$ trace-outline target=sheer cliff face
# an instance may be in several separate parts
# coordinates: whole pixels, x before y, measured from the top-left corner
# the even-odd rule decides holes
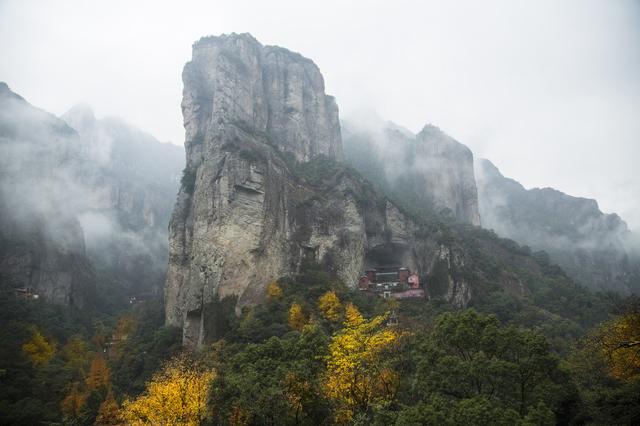
[[[296,269],[305,256],[322,257],[339,236],[332,231],[344,229],[345,250],[361,251],[364,243],[360,231],[363,227],[360,218],[341,215],[356,209],[352,197],[338,200],[310,200],[315,193],[295,180],[288,169],[288,162],[309,160],[320,155],[338,159],[341,155],[341,142],[337,107],[333,99],[325,94],[323,78],[313,62],[285,49],[263,46],[249,35],[235,35],[203,38],[193,45],[193,59],[185,66],[183,74],[184,88],[182,104],[186,137],[187,162],[178,199],[170,225],[170,257],[166,290],[167,323],[183,326],[185,343],[192,346],[204,340],[205,307],[215,297],[238,296],[238,306],[259,302],[264,287],[268,282]],[[340,273],[354,276],[361,267],[357,264],[340,265]],[[306,211],[314,205],[318,210],[312,218]],[[358,235],[349,241],[351,229]]]
[[[426,125],[421,132],[416,135],[391,123],[379,123],[372,128],[361,128],[356,125],[347,125],[348,129],[345,139],[346,160],[365,176],[371,180],[380,184],[403,199],[407,205],[422,210],[426,209],[451,216],[459,222],[480,225],[478,198],[474,173],[474,159],[471,150],[434,126]]]
[[[285,49],[261,46],[251,35],[235,35],[203,38],[193,46],[193,60],[185,66],[183,107],[187,162],[178,199],[170,225],[170,256],[166,289],[166,317],[168,323],[182,327],[184,343],[190,347],[206,342],[211,300],[236,295],[238,307],[263,301],[265,287],[269,281],[297,271],[306,260],[318,262],[337,274],[345,283],[353,285],[367,265],[375,265],[382,261],[422,268],[427,272],[441,246],[425,242],[420,256],[413,250],[415,225],[392,204],[376,195],[365,181],[342,168],[319,184],[311,184],[293,170],[326,159],[341,159],[342,151],[337,108],[333,99],[325,94],[322,76],[313,62]],[[451,295],[466,303],[468,296]],[[449,261],[453,254],[444,251],[442,256]]]
[[[514,180],[504,177],[490,161],[481,159],[477,164],[477,172],[481,214],[485,228],[493,229],[500,235],[528,245],[537,250],[544,250],[578,282],[597,290],[611,290],[625,292],[640,290],[640,261],[627,250],[627,239],[630,235],[625,222],[614,214],[602,214],[595,200],[573,197],[550,188],[528,190]]]
[[[317,66],[310,60],[280,47],[263,46],[248,34],[238,35],[204,38],[194,44],[192,61],[186,65],[183,74],[184,85],[183,110],[187,144],[197,144],[219,136],[222,126],[231,124],[254,133],[264,132],[280,151],[292,154],[297,161],[306,161],[320,154],[339,159],[342,151],[337,106],[333,98],[324,94],[324,80]]]
[[[416,137],[410,149],[411,157],[407,159],[411,168],[415,170],[413,176],[407,175],[408,179],[418,186],[422,184],[424,189],[425,198],[431,201],[435,207],[449,209],[459,221],[480,226],[480,217],[478,207],[478,196],[474,172],[474,162],[473,155],[470,149],[447,135],[435,126],[427,125]]]

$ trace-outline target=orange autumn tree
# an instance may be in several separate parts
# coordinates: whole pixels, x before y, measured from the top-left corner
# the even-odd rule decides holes
[[[318,303],[318,307],[324,318],[330,321],[339,321],[342,313],[342,305],[339,298],[334,291],[328,291],[319,298]]]
[[[78,382],[74,382],[71,387],[68,393],[62,401],[61,406],[62,412],[66,420],[75,419],[81,416],[84,407],[87,399],[88,395],[80,390]]]
[[[337,422],[348,422],[356,412],[364,412],[373,404],[388,402],[393,399],[398,382],[398,375],[393,369],[388,361],[396,348],[401,336],[397,330],[385,327],[386,315],[378,316],[367,321],[353,304],[348,304],[345,310],[344,328],[335,333],[332,337],[327,358],[327,367],[323,385],[324,393],[337,404]]]
[[[205,420],[206,414],[208,392],[215,375],[214,370],[203,368],[183,355],[173,359],[166,363],[160,372],[156,373],[148,383],[143,394],[133,400],[124,400],[121,413],[125,424],[134,425],[199,425]]]
[[[103,356],[101,354],[97,354],[93,359],[87,376],[85,380],[88,392],[89,391],[97,390],[101,388],[108,388],[110,381],[110,371]]]

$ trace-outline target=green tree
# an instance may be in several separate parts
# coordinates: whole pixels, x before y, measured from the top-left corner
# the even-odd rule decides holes
[[[494,315],[480,315],[472,309],[461,312],[445,313],[436,318],[432,332],[424,337],[413,353],[417,362],[416,389],[420,397],[427,398],[436,393],[459,401],[481,397],[490,401],[497,400],[506,408],[512,409],[524,417],[530,405],[553,399],[553,394],[558,392],[558,383],[560,375],[557,358],[551,353],[545,338],[538,333],[513,327],[502,327]]]

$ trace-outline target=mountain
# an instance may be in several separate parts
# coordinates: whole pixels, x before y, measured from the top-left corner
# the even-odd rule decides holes
[[[98,293],[109,293],[108,303],[122,302],[125,294],[158,293],[162,285],[168,250],[166,230],[183,162],[180,147],[160,143],[152,137],[116,119],[97,120],[87,107],[74,108],[61,119],[35,107],[0,83],[0,269],[3,291],[30,291],[51,302],[83,308],[97,303]]]
[[[270,282],[315,265],[353,288],[367,267],[405,266],[419,273],[431,298],[458,307],[509,304],[512,300],[549,302],[546,307],[528,312],[529,321],[547,320],[573,308],[579,316],[587,299],[583,290],[546,259],[467,222],[478,222],[472,154],[467,148],[430,126],[418,135],[399,135],[416,155],[416,160],[397,158],[416,168],[422,161],[439,166],[435,174],[427,170],[409,191],[420,191],[422,183],[435,176],[423,198],[449,201],[453,212],[468,220],[444,220],[413,207],[404,190],[392,197],[366,179],[371,169],[364,168],[362,175],[353,169],[349,156],[343,154],[337,107],[332,97],[325,95],[322,75],[312,61],[285,49],[262,45],[247,33],[204,38],[193,44],[193,57],[183,70],[184,89],[182,105],[186,132],[186,165],[169,229],[170,252],[165,293],[166,324],[182,328],[184,345],[195,347],[217,339],[216,324],[222,314],[219,301],[230,300],[237,312],[266,300],[265,289]],[[373,157],[371,165],[384,172],[384,160],[394,165],[395,157]],[[441,185],[448,190],[435,192]]]
[[[480,217],[484,228],[493,230],[500,236],[548,253],[551,261],[558,264],[576,281],[594,290],[613,291],[625,294],[640,291],[640,257],[633,243],[633,237],[623,220],[615,214],[605,215],[599,209],[595,200],[573,197],[551,188],[527,190],[517,182],[502,176],[496,167],[486,159],[475,160],[470,150],[434,126],[428,125],[417,135],[392,123],[369,117],[361,118],[357,123],[343,123],[345,161],[401,205],[420,215],[443,216],[461,222],[480,226]]]
[[[77,195],[77,188],[68,172],[70,168],[82,169],[81,159],[77,154],[77,148],[81,143],[79,135],[63,121],[52,115],[31,106],[20,96],[12,92],[5,83],[0,83],[0,278],[3,292],[12,292],[21,289],[25,292],[32,292],[55,303],[72,305],[83,307],[93,292],[94,273],[86,257],[84,233],[77,216],[67,208],[72,202],[66,204],[61,202],[67,195]]]
[[[85,177],[85,185],[90,194],[90,201],[78,213],[78,217],[85,230],[88,254],[95,263],[117,273],[128,285],[130,293],[160,293],[163,285],[168,257],[168,224],[178,188],[180,176],[184,163],[182,148],[169,143],[161,143],[152,136],[117,118],[109,117],[98,120],[87,106],[77,105],[61,116],[70,126],[76,129],[84,142],[82,147],[92,174]]]
[[[527,190],[515,180],[504,177],[490,161],[482,159],[477,162],[476,176],[478,184],[481,216],[485,227],[494,230],[500,235],[530,246],[537,250],[544,250],[570,275],[584,285],[597,290],[612,290],[624,293],[640,292],[640,260],[629,248],[630,233],[625,222],[617,214],[603,214],[595,200],[573,197],[551,188],[536,188]]]
[[[421,210],[429,210],[441,215],[449,215],[459,222],[480,225],[477,188],[474,176],[474,158],[470,149],[443,132],[435,126],[428,124],[416,135],[401,127],[389,122],[385,123],[380,121],[375,126],[359,127],[351,123],[343,123],[344,131],[345,160],[373,182],[377,182],[390,192],[396,194],[403,199],[406,204]]]

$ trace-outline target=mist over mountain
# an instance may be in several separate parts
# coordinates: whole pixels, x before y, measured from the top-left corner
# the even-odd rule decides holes
[[[166,287],[166,324],[180,327],[186,347],[202,347],[220,337],[220,325],[215,325],[222,305],[232,307],[236,313],[267,302],[266,288],[280,277],[299,273],[312,264],[354,289],[365,270],[405,266],[419,276],[430,296],[453,307],[482,306],[506,299],[528,304],[532,300],[564,300],[574,294],[579,305],[585,292],[547,257],[481,229],[473,154],[467,147],[430,124],[416,136],[396,125],[386,124],[376,130],[348,124],[340,126],[334,99],[324,93],[323,77],[310,60],[285,49],[262,45],[248,33],[205,37],[194,44],[192,60],[185,65],[183,106],[187,163],[170,225],[170,253]],[[546,322],[545,315],[559,315],[557,307],[544,307],[534,321]]]
[[[375,119],[365,124],[361,123],[354,125],[343,121],[345,154],[346,160],[371,181],[377,183],[398,197],[401,202],[419,209],[451,217],[460,222],[480,225],[477,190],[474,175],[474,159],[470,149],[443,132],[435,126],[428,124],[416,135],[396,124]]]
[[[119,271],[128,282],[135,283],[136,292],[160,293],[168,260],[167,228],[184,162],[183,149],[170,143],[161,143],[152,136],[139,130],[119,119],[109,117],[98,120],[87,106],[76,106],[61,116],[69,125],[76,129],[85,142],[82,148],[89,157],[95,174],[87,180],[88,201],[86,208],[78,212],[78,219],[83,227],[86,236],[88,253],[97,263]]]
[[[430,213],[477,225],[493,230],[500,236],[548,253],[552,261],[561,265],[566,272],[578,282],[593,289],[626,293],[637,292],[640,288],[640,260],[637,249],[637,237],[629,231],[625,222],[616,214],[605,215],[599,209],[595,200],[573,197],[551,188],[527,190],[515,180],[504,177],[489,160],[475,159],[469,149],[430,124],[415,137],[407,130],[391,122],[386,122],[372,114],[362,114],[350,122],[343,122],[345,161],[404,205],[426,214]],[[454,154],[442,155],[442,146],[446,146]]]
[[[11,91],[5,83],[0,83],[0,220],[2,225],[0,229],[0,271],[4,292],[11,291],[15,288],[35,288],[38,293],[52,302],[82,306],[95,290],[93,272],[86,259],[84,232],[78,219],[77,212],[85,202],[86,191],[77,176],[86,174],[88,170],[78,149],[81,143],[79,135],[63,121],[52,115],[31,106],[22,98]]]
[[[56,303],[84,306],[88,298],[95,304],[96,285],[109,286],[116,282],[121,294],[160,293],[168,250],[166,239],[166,230],[183,162],[182,149],[173,145],[160,143],[152,137],[117,119],[97,120],[87,106],[75,107],[61,119],[34,107],[2,83],[0,87],[1,174],[0,179],[2,222],[2,280],[5,291],[15,288],[31,289],[41,297]]]
[[[165,107],[183,111],[184,147],[164,143],[121,118],[98,115],[86,104],[77,104],[59,117],[35,106],[0,81],[0,424],[143,425],[479,425],[522,426],[640,424],[640,239],[617,214],[603,214],[596,200],[572,196],[552,188],[528,189],[476,154],[477,138],[499,145],[489,134],[467,134],[408,98],[429,96],[411,85],[401,88],[414,72],[426,81],[418,61],[452,74],[458,69],[412,35],[417,26],[403,25],[412,37],[389,33],[376,22],[375,30],[396,43],[391,50],[364,36],[377,55],[356,77],[339,83],[356,86],[391,63],[395,79],[377,79],[378,89],[401,93],[408,101],[403,117],[436,117],[413,131],[365,111],[342,120],[340,107],[361,101],[332,97],[335,73],[320,71],[321,56],[311,58],[287,48],[265,44],[247,32],[200,36],[191,46],[191,56],[182,69],[182,101]],[[169,84],[153,80],[165,72],[177,80],[177,69],[155,69],[141,80],[134,70],[159,46],[169,56],[172,43],[148,45],[143,38],[127,38],[118,51],[142,50],[123,62],[105,54],[98,65],[127,74],[130,81],[116,92],[123,112],[143,85],[155,86],[151,98],[158,103]],[[305,29],[322,28],[322,42],[335,41],[330,51],[346,67],[357,61],[356,47],[326,27],[345,18],[343,4],[338,15],[325,21],[320,12],[303,21]],[[473,92],[470,77],[492,61],[473,50],[479,46],[468,41],[475,62],[454,83],[459,90]],[[442,108],[493,109],[510,87],[502,83],[478,104],[443,103]],[[445,23],[451,39],[482,19],[469,4],[464,13],[472,18]],[[103,83],[97,74],[74,70],[73,90],[91,92],[79,82]],[[361,36],[361,20],[378,5],[370,4],[349,18],[349,30]],[[176,44],[195,20],[182,27],[162,28]],[[68,51],[84,62],[95,56],[78,51],[77,36]],[[536,86],[536,79],[507,68],[499,70]],[[121,32],[105,31],[100,42],[110,44]],[[536,121],[528,114],[514,113],[529,127]],[[66,5],[60,9],[82,16],[81,7]],[[531,46],[518,46],[516,56],[532,54]],[[22,9],[0,3],[0,11],[11,13]],[[420,28],[439,23],[420,17]],[[549,30],[536,21],[536,37]],[[325,11],[335,16],[335,8],[306,4]],[[553,133],[554,122],[536,126]],[[152,105],[141,115],[152,116],[158,105]],[[465,59],[458,48],[446,53]],[[54,72],[47,84],[58,87]],[[442,74],[434,86],[448,84]],[[257,4],[242,13],[257,14]],[[146,35],[146,23],[134,29]],[[181,121],[161,123],[173,129]],[[407,68],[398,59],[415,62]],[[122,21],[101,18],[123,27]]]
[[[481,159],[476,164],[476,175],[479,189],[480,211],[484,227],[494,230],[500,235],[530,246],[537,250],[544,250],[573,277],[580,283],[594,289],[619,291],[625,293],[640,291],[640,258],[635,248],[635,236],[629,231],[625,222],[617,214],[605,214],[600,211],[596,200],[574,197],[551,188],[536,188],[527,190],[515,180],[504,177],[489,160]]]

